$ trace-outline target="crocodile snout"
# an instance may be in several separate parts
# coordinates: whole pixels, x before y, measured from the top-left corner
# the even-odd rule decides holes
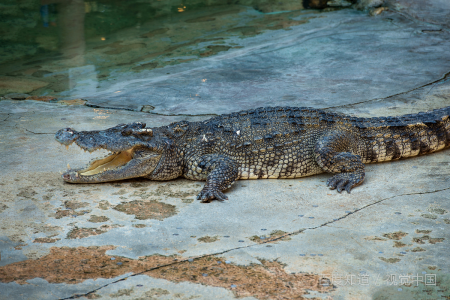
[[[66,128],[59,130],[55,135],[55,139],[62,144],[67,145],[69,145],[75,141],[78,137],[78,132],[70,128]]]

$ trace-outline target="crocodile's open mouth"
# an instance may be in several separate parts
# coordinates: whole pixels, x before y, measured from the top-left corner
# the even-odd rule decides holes
[[[107,171],[116,169],[121,167],[125,165],[133,159],[132,153],[133,151],[131,148],[130,150],[124,151],[118,153],[114,153],[102,159],[96,160],[90,163],[88,167],[84,169],[79,171],[79,175],[86,176],[90,176],[98,174]]]
[[[114,181],[145,176],[151,174],[156,167],[160,159],[162,154],[138,147],[122,151],[109,153],[109,155],[101,159],[94,160],[85,167],[78,169],[71,169],[68,164],[68,170],[61,175],[64,181],[72,183],[92,183]]]
[[[85,151],[92,152],[99,150],[106,150],[111,151],[109,155],[103,158],[92,161],[86,167],[78,169],[71,169],[69,165],[67,171],[61,175],[64,181],[72,183],[94,183],[120,180],[145,176],[149,175],[154,171],[162,156],[162,152],[153,150],[155,148],[147,142],[151,136],[141,136],[137,137],[131,136],[123,129],[127,125],[119,125],[115,127],[102,131],[78,132],[70,128],[61,129],[55,135],[56,140],[67,148],[74,143]],[[145,135],[150,131],[140,128],[146,125],[140,123],[136,123],[129,126],[137,130],[141,130]]]
[[[94,160],[89,163],[86,167],[77,169],[71,169],[69,164],[67,165],[68,169],[65,173],[61,174],[63,179],[68,182],[85,182],[90,181],[88,177],[90,177],[96,181],[99,181],[98,177],[103,174],[109,174],[118,173],[118,171],[126,166],[129,162],[133,160],[133,156],[134,152],[132,148],[124,151],[112,152],[103,158]],[[82,145],[78,145],[82,149],[86,152],[87,151],[92,152],[96,150],[89,150],[84,148]],[[67,150],[70,144],[65,146]],[[124,179],[122,178],[118,178],[115,180]]]

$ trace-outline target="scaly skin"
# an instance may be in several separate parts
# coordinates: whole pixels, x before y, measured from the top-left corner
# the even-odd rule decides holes
[[[169,180],[181,176],[194,180],[207,180],[197,199],[207,202],[214,199],[223,200],[228,198],[222,193],[238,179],[285,178],[297,178],[326,172],[334,174],[326,183],[330,188],[350,192],[352,188],[361,184],[365,178],[364,164],[405,158],[430,153],[450,147],[450,107],[434,110],[429,112],[395,117],[365,118],[352,117],[311,108],[277,107],[266,107],[219,116],[200,122],[177,122],[164,127],[147,128],[143,122],[116,126],[107,130],[78,132],[68,128],[57,132],[56,139],[65,146],[74,143],[86,150],[108,149],[123,157],[129,156],[131,160],[122,165],[97,168],[97,174],[86,173],[87,169],[70,170],[62,175],[65,181],[75,183],[92,183],[118,180],[137,177],[144,177],[154,180]]]

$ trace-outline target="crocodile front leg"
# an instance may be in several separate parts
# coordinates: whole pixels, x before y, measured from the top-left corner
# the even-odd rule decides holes
[[[237,165],[233,160],[225,156],[213,154],[205,155],[188,162],[185,172],[185,177],[190,179],[201,180],[205,180],[206,176],[206,183],[201,192],[198,194],[197,199],[203,202],[209,202],[215,199],[222,201],[229,199],[221,192],[227,189],[238,179],[239,173]]]
[[[327,181],[327,185],[332,189],[336,189],[339,193],[344,189],[350,194],[351,189],[363,183],[365,175],[364,166],[358,153],[358,140],[356,136],[346,131],[333,131],[321,137],[317,142],[314,150],[316,161],[324,171],[337,174],[333,176]]]

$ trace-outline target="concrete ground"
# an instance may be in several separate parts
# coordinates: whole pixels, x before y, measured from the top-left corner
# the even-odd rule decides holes
[[[329,190],[325,185],[327,174],[295,180],[267,180],[239,181],[226,193],[230,201],[204,204],[194,199],[204,183],[182,179],[160,182],[139,179],[90,185],[64,183],[58,174],[68,166],[79,167],[100,154],[88,154],[73,146],[67,150],[54,140],[54,132],[65,127],[83,130],[103,129],[122,123],[144,121],[150,126],[161,126],[180,120],[202,120],[214,115],[263,106],[309,106],[368,117],[413,113],[450,105],[450,34],[447,24],[415,19],[414,7],[393,8],[373,16],[353,10],[342,10],[323,13],[312,12],[294,17],[299,23],[288,28],[266,31],[244,38],[230,37],[239,47],[183,63],[133,74],[124,72],[100,83],[89,77],[56,102],[0,100],[0,186],[0,299],[336,299],[450,299],[450,201],[450,150],[406,160],[367,165],[365,183],[348,194]],[[100,85],[92,91],[93,83]]]

